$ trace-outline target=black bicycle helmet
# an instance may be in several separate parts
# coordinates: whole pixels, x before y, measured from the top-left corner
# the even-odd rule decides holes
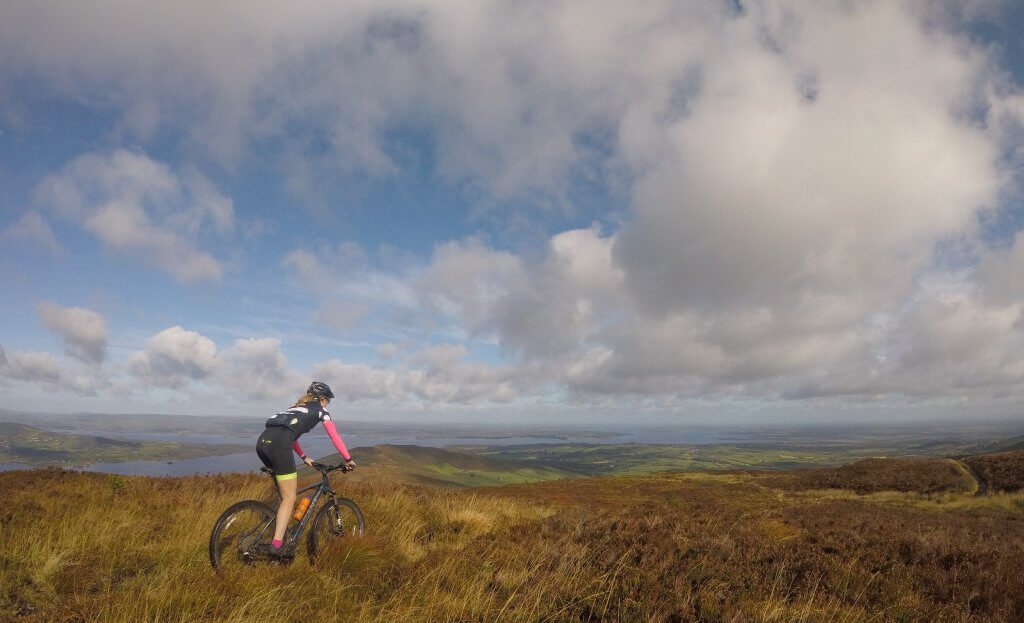
[[[333,399],[334,395],[330,387],[325,383],[318,381],[313,381],[307,389],[306,393],[316,398],[325,397],[329,399]]]

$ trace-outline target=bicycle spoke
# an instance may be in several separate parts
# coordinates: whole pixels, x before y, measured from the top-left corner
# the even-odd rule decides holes
[[[255,550],[258,543],[271,539],[274,520],[274,513],[264,504],[254,501],[245,501],[237,504],[226,511],[217,522],[211,535],[210,550],[211,562],[218,571],[251,564],[256,558]]]

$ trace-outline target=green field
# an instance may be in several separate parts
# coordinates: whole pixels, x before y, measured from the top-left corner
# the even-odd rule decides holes
[[[88,435],[74,435],[55,433],[13,422],[0,422],[0,463],[14,463],[35,466],[83,466],[95,463],[119,462],[143,460],[168,461],[249,451],[251,447],[225,444],[197,444],[167,441],[128,441]]]
[[[352,454],[360,466],[347,480],[355,482],[379,482],[406,483],[461,488],[519,484],[578,477],[579,473],[550,466],[540,465],[524,461],[492,458],[471,453],[409,445],[380,445],[371,447],[353,449]],[[341,458],[336,455],[323,459],[328,462],[338,462]],[[302,468],[299,475],[313,474],[311,469]]]
[[[836,466],[867,458],[918,458],[956,456],[980,451],[995,451],[1011,448],[1020,442],[1016,440],[987,444],[982,448],[966,443],[932,444],[926,447],[911,445],[880,446],[861,444],[795,444],[789,443],[726,445],[582,444],[547,444],[508,446],[455,446],[448,449],[494,459],[525,463],[589,476],[618,473],[637,474],[671,471],[758,470],[773,470]]]

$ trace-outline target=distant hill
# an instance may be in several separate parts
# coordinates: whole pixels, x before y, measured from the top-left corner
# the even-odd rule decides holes
[[[91,435],[75,435],[51,432],[16,422],[0,422],[0,463],[13,463],[37,466],[58,465],[81,466],[93,463],[144,460],[174,460],[233,453],[250,450],[248,446],[201,444],[174,442],[126,441]]]
[[[266,417],[218,416],[195,416],[191,415],[131,413],[119,414],[87,413],[57,414],[0,411],[0,419],[14,420],[34,426],[71,431],[81,434],[104,434],[112,432],[172,434],[196,434],[255,437],[262,430]]]
[[[767,477],[765,481],[775,488],[791,490],[845,489],[861,494],[885,491],[912,492],[925,494],[944,492],[973,492],[978,486],[969,472],[952,459],[904,459],[872,458],[857,461],[835,468],[796,470]]]
[[[352,455],[358,465],[357,470],[346,477],[352,482],[399,482],[461,488],[525,483],[567,478],[578,478],[581,474],[567,470],[533,464],[528,462],[496,459],[460,451],[411,445],[383,445],[352,449]],[[336,454],[325,458],[323,462],[336,463],[341,461],[341,456]],[[312,475],[313,471],[303,467],[301,475]]]
[[[141,447],[143,443],[86,435],[72,435],[50,432],[35,427],[13,422],[0,422],[0,451],[15,452],[31,455],[35,454],[61,456],[75,452],[109,448],[132,449]]]
[[[1024,451],[1015,450],[1013,451],[994,453],[965,457],[963,461],[977,476],[990,492],[1011,492],[1024,490]]]

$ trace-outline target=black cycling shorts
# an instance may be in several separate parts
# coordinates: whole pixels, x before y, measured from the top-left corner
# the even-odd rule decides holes
[[[264,464],[273,471],[277,481],[293,479],[297,477],[295,460],[292,445],[294,441],[294,434],[287,428],[274,426],[266,428],[257,440],[257,455]]]

